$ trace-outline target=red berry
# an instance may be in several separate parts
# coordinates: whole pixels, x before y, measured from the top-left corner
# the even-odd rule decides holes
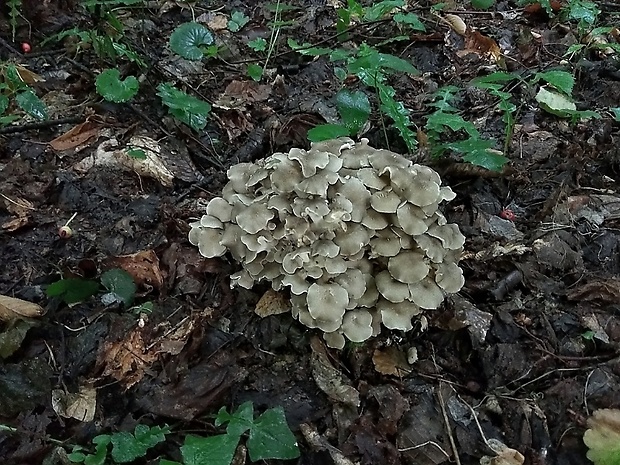
[[[31,46],[29,43],[25,42],[24,41],[21,45],[22,51],[25,53],[29,53],[31,50]]]
[[[506,208],[500,212],[499,216],[504,219],[511,221],[515,221],[514,220],[516,217],[515,213],[510,209]]]

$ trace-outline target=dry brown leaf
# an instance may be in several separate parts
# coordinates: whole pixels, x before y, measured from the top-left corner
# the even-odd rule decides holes
[[[6,209],[10,213],[19,217],[26,216],[30,211],[35,210],[34,204],[28,200],[18,197],[9,197],[4,194],[0,194],[0,206]]]
[[[31,86],[39,82],[45,82],[45,79],[36,73],[26,68],[25,66],[18,64],[16,68],[20,78],[23,82]]]
[[[30,220],[29,217],[21,217],[15,218],[2,223],[1,228],[9,232],[13,232],[29,224]]]
[[[91,385],[80,386],[78,393],[71,393],[58,389],[52,390],[52,406],[54,411],[59,415],[66,418],[74,418],[80,421],[89,422],[93,420],[96,408],[96,389]]]
[[[507,446],[500,441],[495,439],[489,439],[487,444],[497,455],[493,457],[487,456],[483,456],[480,460],[481,465],[523,465],[525,458],[520,452]]]
[[[46,312],[42,307],[37,304],[20,299],[3,295],[0,295],[0,321],[9,321],[25,317],[40,317]]]
[[[465,35],[465,50],[460,52],[462,54],[463,52],[468,53],[475,53],[484,56],[489,56],[496,61],[501,58],[501,50],[495,40],[482,34],[478,31],[468,31]]]
[[[154,288],[159,291],[163,287],[164,277],[159,265],[159,259],[153,250],[145,250],[132,254],[109,258],[104,261],[105,268],[121,268],[130,274],[136,284],[143,288]]]
[[[376,371],[382,374],[388,375],[401,376],[410,372],[411,368],[407,361],[407,355],[396,348],[392,346],[382,350],[378,349],[374,351],[372,359]]]
[[[263,318],[272,315],[280,314],[288,312],[291,310],[291,305],[290,300],[283,294],[269,288],[263,295],[256,304],[255,313]]]
[[[141,328],[135,327],[125,338],[119,341],[107,342],[103,346],[99,354],[98,365],[105,367],[102,374],[104,376],[111,376],[118,381],[127,389],[141,380],[144,376],[146,371],[157,358],[157,354],[154,350],[148,351],[144,341]]]
[[[94,122],[87,121],[74,127],[67,132],[57,137],[49,143],[53,150],[60,152],[79,148],[82,149],[86,147],[100,136],[101,126]]]

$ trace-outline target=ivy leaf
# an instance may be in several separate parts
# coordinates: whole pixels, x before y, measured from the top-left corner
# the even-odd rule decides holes
[[[48,119],[47,110],[44,104],[32,90],[26,90],[17,94],[15,100],[18,106],[22,109],[27,113],[37,119],[41,120]]]
[[[307,134],[307,138],[312,142],[318,142],[322,141],[351,135],[347,127],[339,124],[323,124],[315,127],[309,130]]]
[[[135,296],[136,290],[136,286],[130,274],[124,270],[119,268],[115,269],[112,269],[102,274],[101,279],[102,284],[116,300],[123,302],[126,306],[130,306]]]
[[[252,427],[254,419],[253,405],[251,401],[247,401],[240,406],[238,408],[233,414],[229,414],[223,406],[218,413],[215,422],[215,426],[220,426],[225,423],[229,423],[227,427],[227,434],[239,437]]]
[[[255,420],[249,434],[247,442],[247,447],[250,458],[253,462],[268,459],[278,459],[287,460],[296,458],[300,456],[299,449],[296,440],[287,423],[283,408],[279,407],[267,410]]]
[[[165,441],[165,436],[170,430],[166,427],[163,428],[158,426],[151,427],[138,423],[133,434],[126,432],[119,432],[111,435],[111,442],[113,446],[111,455],[115,462],[122,463],[131,462],[140,457],[144,457],[149,449],[162,442]]]
[[[203,58],[204,54],[199,46],[212,44],[214,40],[212,34],[204,25],[194,22],[188,22],[177,27],[170,36],[169,44],[172,51],[186,59],[193,60],[199,60]]]
[[[348,130],[350,134],[357,134],[367,122],[371,112],[371,108],[369,100],[366,94],[361,91],[352,91],[344,89],[337,93],[336,98],[336,104],[341,118],[344,125]]]
[[[99,289],[99,283],[95,281],[78,278],[69,278],[67,279],[62,279],[49,285],[46,290],[46,294],[50,297],[59,297],[68,305],[74,304],[85,300],[96,293]]]
[[[137,79],[133,76],[129,76],[123,80],[120,79],[120,72],[116,69],[108,69],[99,74],[96,80],[96,91],[106,100],[118,103],[126,102],[135,96],[138,91],[139,85]]]
[[[158,90],[157,95],[162,98],[162,103],[169,108],[169,112],[178,119],[192,128],[197,131],[204,129],[207,123],[207,117],[211,110],[211,105],[204,101],[189,95],[186,93],[177,89],[173,86],[166,83],[161,83],[157,88]]]
[[[232,12],[231,18],[228,22],[227,27],[232,32],[237,32],[243,28],[250,20],[244,13],[239,11]]]
[[[205,438],[190,435],[186,436],[184,444],[181,448],[181,452],[184,465],[230,465],[232,460],[240,437],[227,434],[211,436]]]

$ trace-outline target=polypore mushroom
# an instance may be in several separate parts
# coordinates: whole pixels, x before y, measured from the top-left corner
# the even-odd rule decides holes
[[[227,251],[243,268],[231,276],[231,285],[251,288],[257,281],[268,280],[274,290],[285,289],[290,290],[293,316],[306,326],[321,329],[328,346],[342,348],[346,339],[360,342],[380,333],[381,323],[390,329],[411,330],[413,317],[421,325],[425,320],[420,310],[438,308],[446,293],[458,292],[463,285],[463,274],[458,264],[465,238],[438,210],[441,202],[453,199],[455,194],[448,186],[441,186],[440,176],[431,168],[415,164],[401,155],[370,147],[366,138],[357,144],[347,137],[313,144],[309,150],[293,149],[287,153],[276,153],[255,163],[243,163],[230,168],[227,173],[229,178],[220,195],[207,203],[205,215],[190,225],[189,241],[199,247],[200,253],[209,257],[223,256]]]

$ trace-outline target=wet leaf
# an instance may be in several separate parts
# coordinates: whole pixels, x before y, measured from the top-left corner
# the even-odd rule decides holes
[[[214,40],[210,31],[204,26],[195,22],[188,22],[177,27],[170,36],[169,44],[172,51],[186,59],[193,60],[199,60],[203,58],[204,54],[199,46],[212,44]]]
[[[146,456],[147,450],[166,440],[165,435],[170,432],[168,427],[161,427],[157,426],[151,427],[139,423],[135,428],[134,433],[124,432],[115,433],[111,435],[111,442],[113,446],[112,453],[112,457],[116,462],[121,463],[131,462],[140,457]]]
[[[130,306],[135,296],[136,290],[136,286],[130,274],[124,270],[118,268],[104,272],[101,277],[101,283],[107,289],[119,300],[123,302],[126,306]]]
[[[589,429],[585,433],[583,439],[588,448],[587,457],[596,465],[620,465],[620,410],[616,409],[599,409],[594,412],[592,416],[588,420]]]
[[[288,460],[296,458],[300,456],[299,449],[296,440],[287,423],[283,408],[277,407],[266,411],[255,420],[250,431],[247,446],[248,451],[251,461],[257,461],[267,459],[275,459]]]
[[[87,280],[79,278],[70,278],[66,279],[62,279],[49,285],[46,290],[47,295],[50,297],[59,297],[68,305],[84,301],[89,297],[95,294],[99,289],[99,283],[95,281]]]
[[[184,460],[184,465],[202,465],[206,464],[213,465],[230,465],[232,460],[240,437],[227,434],[222,434],[208,437],[186,436],[184,444],[181,448],[181,452]]]
[[[349,134],[357,134],[367,122],[371,112],[371,107],[367,95],[361,91],[351,91],[347,89],[343,89],[336,94],[336,104],[342,121],[345,127],[349,129]]]
[[[15,100],[18,106],[27,113],[37,119],[41,120],[45,120],[48,116],[46,106],[32,90],[27,90],[17,94]]]
[[[42,307],[37,304],[31,302],[16,298],[3,295],[0,295],[0,321],[8,321],[24,317],[37,317],[42,315],[46,312]]]
[[[349,129],[343,125],[337,124],[323,124],[315,127],[309,130],[307,134],[307,138],[312,142],[317,142],[336,138],[350,135]]]
[[[120,78],[120,72],[116,69],[108,69],[99,74],[96,80],[96,88],[98,93],[106,100],[117,103],[122,103],[131,100],[136,94],[138,92],[139,84],[137,80],[134,76],[129,76],[122,80]]]

